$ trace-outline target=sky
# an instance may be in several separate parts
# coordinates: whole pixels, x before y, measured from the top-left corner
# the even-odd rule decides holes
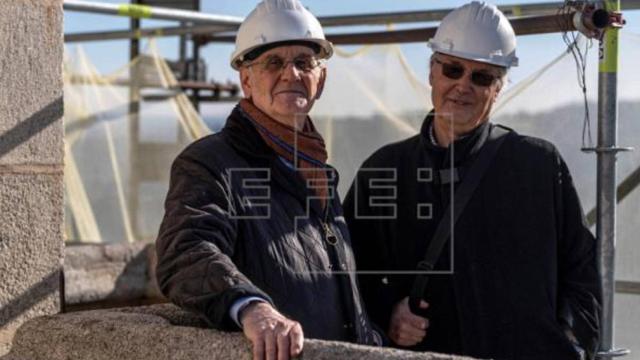
[[[449,8],[456,7],[468,2],[464,0],[342,0],[302,0],[304,4],[317,16],[376,13]],[[520,65],[512,70],[510,77],[515,82],[538,69],[566,49],[559,34],[522,36],[518,37],[518,47],[517,52],[520,59]],[[123,30],[129,27],[129,19],[124,17],[78,12],[64,11],[65,33]],[[128,61],[128,41],[124,40],[105,41],[81,43],[84,49],[100,71],[108,73],[117,69]],[[217,81],[236,80],[237,74],[229,67],[229,58],[233,48],[233,44],[217,45],[206,45],[201,50],[201,55],[208,64],[208,77]],[[202,0],[201,5],[203,12],[244,17],[255,7],[258,1],[248,0]],[[430,54],[425,42],[402,46],[405,54],[418,75],[426,79],[426,60]],[[174,37],[161,39],[158,44],[163,55],[169,59],[176,59],[178,55],[178,38]],[[626,11],[627,24],[624,30],[640,34],[640,11]],[[145,20],[141,21],[143,27],[177,26],[175,22],[151,20]],[[537,3],[541,0],[494,0],[495,5]],[[343,32],[355,30],[377,30],[381,28],[371,28],[367,29],[350,27],[327,29],[326,32]],[[119,4],[127,1],[99,0],[99,2]],[[424,27],[424,24],[410,24],[410,27]],[[72,43],[68,49],[73,50],[78,43]]]

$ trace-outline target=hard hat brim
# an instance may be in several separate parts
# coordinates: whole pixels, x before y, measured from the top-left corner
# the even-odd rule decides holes
[[[305,38],[301,39],[290,39],[261,44],[251,47],[234,56],[230,64],[233,69],[238,70],[243,62],[246,60],[246,55],[253,52],[258,49],[263,48],[267,48],[263,51],[267,51],[274,48],[282,46],[303,45],[306,43],[317,45],[319,50],[317,54],[319,58],[326,59],[330,58],[333,54],[333,45],[330,41],[323,39],[316,39]]]
[[[450,50],[443,46],[440,46],[434,39],[430,39],[427,46],[431,48],[434,53],[440,53],[453,56],[460,58],[489,64],[507,68],[518,66],[518,58],[513,54],[505,56],[498,55],[482,56],[477,54],[454,50]]]

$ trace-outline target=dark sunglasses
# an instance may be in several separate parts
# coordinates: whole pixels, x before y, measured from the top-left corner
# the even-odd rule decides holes
[[[302,55],[296,57],[291,60],[286,60],[279,56],[275,55],[272,55],[261,61],[255,61],[244,65],[250,67],[256,65],[261,65],[261,69],[270,73],[277,73],[281,71],[291,62],[295,68],[302,72],[310,72],[321,64],[322,61],[312,56]]]
[[[437,63],[441,65],[442,69],[442,74],[446,77],[450,79],[456,80],[461,78],[465,75],[466,70],[462,65],[453,63],[447,63],[440,60],[434,57],[433,60]],[[499,76],[488,73],[484,71],[471,71],[471,82],[475,85],[485,87],[491,86],[499,77]]]

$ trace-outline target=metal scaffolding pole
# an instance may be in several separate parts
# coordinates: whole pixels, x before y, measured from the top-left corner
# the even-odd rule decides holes
[[[187,41],[190,40],[190,36],[187,36],[187,34],[183,34],[185,35],[180,35],[179,40],[179,62],[182,66],[180,74],[180,80],[185,80],[187,73]],[[192,25],[191,23],[181,22],[181,27],[191,27]]]
[[[230,16],[207,14],[196,11],[189,11],[137,5],[119,5],[77,0],[64,0],[64,10],[81,11],[135,17],[144,17],[180,21],[189,21],[195,23],[205,23],[232,26],[232,30],[236,30],[244,18]],[[317,18],[324,27],[341,26],[377,25],[419,22],[428,22],[439,21],[454,8],[445,9],[401,12],[333,16],[322,16]],[[497,6],[506,16],[515,17],[537,15],[553,15],[565,3],[561,1],[527,4],[511,4]],[[622,9],[640,9],[640,0],[622,0]]]
[[[122,30],[93,32],[69,34],[64,34],[64,39],[65,43],[78,42],[99,41],[116,40],[141,38],[150,37],[166,37],[179,36],[191,34],[209,34],[223,32],[227,32],[233,29],[226,25],[201,25],[199,26],[187,27],[177,26],[173,27],[149,28],[139,29],[135,31],[129,30]]]
[[[327,39],[338,45],[380,44],[395,43],[425,42],[434,35],[437,27],[431,27],[391,31],[385,31],[337,34],[327,34]],[[136,31],[122,31],[75,34],[65,34],[65,42],[98,41],[147,37],[182,35],[188,33],[199,33],[203,27],[195,27],[188,29],[172,27],[172,28],[143,29]],[[522,18],[512,19],[511,23],[517,35],[525,35],[549,33],[575,29],[571,18],[574,13],[566,15],[556,15],[534,16]],[[222,32],[226,30],[214,26],[206,29],[205,34],[198,36],[199,40],[203,45],[210,42],[223,43],[234,43],[236,34],[229,34],[211,35],[211,33]]]
[[[139,189],[140,184],[138,173],[140,158],[139,160],[140,108],[141,95],[140,86],[140,62],[133,64],[130,70],[129,107],[128,117],[129,135],[129,147],[130,173],[128,181],[129,191],[127,202],[128,210],[135,240],[140,239],[138,227]],[[132,61],[140,55],[140,41],[137,37],[130,40],[130,60]],[[131,31],[135,32],[138,31],[141,25],[140,18],[131,17],[130,22]],[[140,0],[131,0],[132,6],[139,6]]]
[[[418,22],[436,22],[441,20],[455,8],[450,8],[446,9],[386,13],[363,14],[355,15],[326,16],[317,18],[323,26],[348,26],[371,25],[381,25]],[[514,17],[539,15],[549,15],[556,14],[558,10],[564,3],[556,1],[554,2],[548,2],[528,4],[511,4],[496,6],[508,17]],[[630,0],[635,3],[636,1],[640,7],[640,0]]]
[[[318,17],[319,20],[323,26],[345,26],[368,25],[385,25],[390,23],[433,22],[442,20],[454,8],[445,9],[418,11],[387,13],[352,15],[330,16]],[[547,2],[527,4],[509,4],[496,6],[508,17],[512,17],[550,15],[557,14],[559,8],[564,5],[564,1]],[[634,8],[640,8],[640,0],[623,0],[622,5],[623,9]]]
[[[120,30],[104,32],[65,34],[65,42],[95,41],[149,37],[175,36],[187,34],[210,34],[233,31],[237,29],[238,25],[215,23],[218,25],[195,25],[191,27],[172,27],[141,29],[135,32],[128,30]],[[396,24],[401,23],[440,21],[451,9],[444,9],[440,10],[403,12],[319,17],[321,24],[326,27],[335,26]],[[540,23],[536,24],[536,19],[545,18],[544,15],[554,15],[563,2],[547,2],[534,4],[518,5],[505,5],[498,7],[507,15],[515,17],[537,15],[528,20],[515,18],[510,21],[517,23],[521,21],[526,21],[537,26],[524,33],[524,26],[520,30],[520,35],[550,32],[549,27],[555,25],[548,23],[541,27]],[[622,0],[622,9],[627,10],[640,9],[640,0]],[[92,11],[90,7],[80,8],[76,6],[66,5],[73,0],[65,0],[65,10]],[[212,41],[221,42],[232,42],[236,34],[230,34]],[[341,34],[336,37],[351,37],[363,36],[367,34]],[[191,13],[202,15],[202,13],[189,11],[180,11],[184,13]],[[396,38],[404,36],[401,32]],[[399,42],[411,42],[419,40],[405,41]],[[108,5],[112,8],[118,5]],[[345,42],[345,44],[354,42]]]
[[[197,41],[192,41],[193,63],[193,67],[192,78],[188,80],[197,80],[206,81],[206,79],[200,79],[199,77],[201,72],[200,55],[200,50],[201,44]],[[199,99],[200,93],[199,89],[195,88],[196,89],[192,89],[193,93],[193,104],[196,111],[200,112],[200,101]],[[198,10],[200,10],[198,6]]]
[[[123,16],[135,18],[145,18],[166,20],[183,21],[221,25],[228,25],[237,28],[244,18],[232,16],[209,14],[196,11],[190,11],[164,8],[135,4],[110,4],[77,0],[64,0],[63,6],[63,10],[88,12]]]
[[[599,74],[598,83],[598,144],[596,149],[597,155],[597,217],[596,232],[599,245],[599,258],[603,291],[603,299],[601,315],[602,326],[599,359],[610,359],[628,354],[628,349],[614,349],[614,317],[615,267],[616,213],[616,160],[617,152],[625,150],[617,147],[617,123],[618,111],[617,94],[618,44],[619,28],[610,27],[605,30],[604,36],[600,42]],[[620,0],[605,0],[604,4],[607,11],[620,12]]]
[[[342,34],[326,34],[328,40],[337,45],[387,44],[392,44],[418,42],[425,42],[430,38],[434,36],[438,26],[431,27],[401,30],[358,33]],[[556,15],[534,16],[514,19],[510,20],[512,27],[517,35],[525,35],[550,33],[576,30],[572,20],[574,13],[561,15]],[[230,43],[235,41],[235,35],[201,35],[199,38],[201,42],[206,43],[212,42],[225,43]]]

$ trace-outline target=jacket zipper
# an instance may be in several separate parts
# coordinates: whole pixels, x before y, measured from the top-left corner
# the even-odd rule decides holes
[[[333,246],[335,246],[336,245],[338,241],[337,237],[331,229],[328,223],[327,222],[323,222],[323,226],[325,231],[325,241],[329,244]]]
[[[330,245],[334,246],[337,244],[338,240],[337,236],[335,234],[332,230],[329,224],[328,219],[330,211],[330,203],[328,200],[327,205],[325,211],[324,218],[322,222],[322,224],[324,232],[324,237],[326,242]]]

